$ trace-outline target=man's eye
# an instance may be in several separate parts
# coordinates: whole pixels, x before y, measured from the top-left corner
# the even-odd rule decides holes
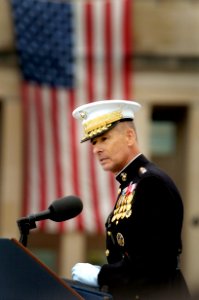
[[[92,140],[91,143],[92,145],[96,145],[96,141],[94,140]]]

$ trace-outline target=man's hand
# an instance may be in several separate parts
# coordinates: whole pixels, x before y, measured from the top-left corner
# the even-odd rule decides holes
[[[87,263],[78,263],[72,267],[72,279],[80,282],[94,287],[98,287],[98,274],[101,268],[102,267],[94,265]]]

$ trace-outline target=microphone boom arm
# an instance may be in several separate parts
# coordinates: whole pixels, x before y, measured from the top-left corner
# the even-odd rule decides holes
[[[30,217],[24,217],[17,220],[18,227],[20,232],[20,237],[19,242],[26,247],[27,246],[28,236],[29,233],[31,229],[35,229],[37,227],[36,225],[35,218],[32,216],[28,216]]]

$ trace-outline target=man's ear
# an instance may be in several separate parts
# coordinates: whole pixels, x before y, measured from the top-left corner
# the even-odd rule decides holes
[[[136,134],[134,130],[132,128],[128,128],[126,132],[127,139],[128,141],[128,145],[131,146],[135,143],[136,138]]]

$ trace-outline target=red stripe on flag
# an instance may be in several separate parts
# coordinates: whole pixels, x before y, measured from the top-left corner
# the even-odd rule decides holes
[[[91,30],[94,24],[93,23],[93,13],[92,8],[93,10],[93,5],[90,3],[86,3],[85,6],[85,28],[86,48],[86,58],[87,74],[86,72],[87,78],[87,89],[88,97],[89,101],[94,100],[93,98],[94,94],[93,75],[94,77],[93,68],[93,57],[92,59],[93,51],[93,35],[94,31],[92,30]]]
[[[93,149],[89,148],[90,166],[91,186],[92,196],[92,198],[94,206],[94,214],[96,221],[96,226],[97,230],[96,231],[100,233],[101,232],[103,232],[104,226],[103,228],[100,215],[99,200],[99,196],[97,188],[96,174],[95,165],[94,159],[95,159],[93,156],[92,150]],[[103,201],[103,200],[104,199],[100,200]]]
[[[56,193],[57,197],[61,197],[63,195],[63,191],[61,183],[62,174],[61,170],[60,153],[61,153],[60,149],[59,130],[59,125],[58,127],[59,122],[58,101],[57,97],[57,93],[56,89],[52,88],[51,91],[51,108],[52,128],[52,135],[53,141],[54,155],[53,155],[55,167],[54,168],[56,181],[55,184]]]
[[[29,166],[30,159],[30,155],[29,157],[30,151],[30,137],[31,139],[29,128],[30,124],[29,119],[30,121],[30,113],[28,101],[29,101],[28,85],[24,82],[22,85],[22,100],[23,120],[23,140],[24,144],[23,163],[24,167],[23,168],[23,200],[22,211],[22,215],[25,216],[29,213],[28,208],[28,203],[27,199],[29,199],[29,194],[30,174],[30,164]]]
[[[38,139],[38,150],[39,170],[39,183],[40,199],[39,204],[40,202],[40,210],[45,210],[46,208],[46,176],[45,169],[46,171],[45,158],[45,151],[47,150],[45,146],[46,146],[45,139],[44,126],[43,121],[44,117],[42,104],[42,100],[41,89],[39,86],[35,86],[34,91],[35,95],[34,99],[35,103],[36,115],[37,133]],[[44,222],[41,222],[41,228],[44,229]]]
[[[112,71],[112,60],[111,62],[112,54],[112,36],[111,19],[112,21],[111,6],[110,1],[106,1],[105,4],[105,25],[104,29],[105,43],[105,68],[105,73],[104,75],[106,79],[105,82],[106,82],[105,86],[106,92],[105,90],[105,95],[106,99],[111,99],[112,95],[113,84]]]
[[[74,90],[69,90],[68,95],[69,93],[69,103],[70,107],[69,112],[69,121],[71,125],[71,129],[70,133],[71,135],[69,138],[70,142],[71,140],[71,144],[72,152],[71,150],[72,160],[72,178],[74,189],[74,193],[78,196],[80,196],[80,188],[78,166],[78,162],[80,158],[80,155],[78,155],[77,136],[77,124],[72,116],[72,112],[75,108],[75,98],[76,94],[75,94]],[[77,226],[79,230],[82,230],[83,228],[83,221],[81,213],[77,218],[78,226]]]
[[[90,29],[92,29],[94,25],[93,14],[93,5],[90,3],[86,3],[85,8],[85,20],[86,50],[86,63],[87,71],[86,69],[87,83],[87,89],[88,97],[89,101],[94,100],[94,60],[95,54],[94,56],[93,41],[93,35],[94,31]],[[94,206],[94,214],[96,221],[96,227],[98,232],[102,232],[102,228],[99,205],[99,195],[97,189],[96,173],[95,166],[94,158],[91,149],[89,150],[90,166],[90,172],[92,199]]]
[[[116,199],[117,195],[116,191],[116,187],[115,176],[114,178],[113,174],[109,174],[109,178],[110,192],[111,199],[110,199],[112,206],[114,206]]]
[[[123,0],[124,2],[124,13],[122,17],[123,19],[123,53],[124,57],[123,62],[123,75],[124,93],[124,98],[128,100],[131,96],[131,13],[132,1],[130,0]]]

